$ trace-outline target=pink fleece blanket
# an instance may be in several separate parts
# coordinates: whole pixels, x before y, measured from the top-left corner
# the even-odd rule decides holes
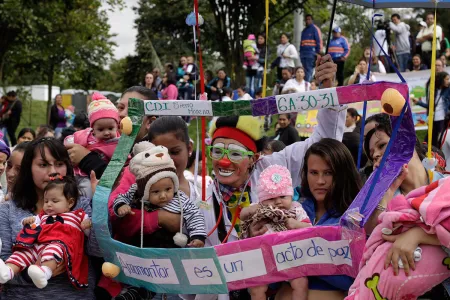
[[[416,299],[446,279],[450,276],[450,259],[441,246],[449,248],[450,244],[450,176],[427,186],[413,191],[405,197],[400,195],[390,201],[387,210],[379,216],[379,222],[367,242],[360,267],[360,271],[349,291],[349,296],[345,299],[378,300],[391,300],[400,299],[405,300]],[[392,265],[384,271],[384,262],[387,254],[392,246],[392,242],[387,242],[382,239],[382,232],[393,231],[393,234],[397,234],[419,225],[425,231],[430,234],[436,234],[442,246],[419,245],[422,251],[420,260],[416,262],[416,268],[408,277],[402,269],[397,276],[394,276]]]

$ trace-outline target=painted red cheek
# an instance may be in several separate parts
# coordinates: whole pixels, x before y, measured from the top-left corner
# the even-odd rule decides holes
[[[227,168],[231,166],[231,161],[229,159],[223,158],[224,159],[220,159],[218,163],[220,167]]]

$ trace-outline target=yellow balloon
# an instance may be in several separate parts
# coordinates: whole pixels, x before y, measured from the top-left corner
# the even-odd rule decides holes
[[[102,266],[102,272],[106,277],[110,278],[114,278],[118,276],[120,272],[120,268],[116,265],[109,262],[105,262]]]
[[[400,115],[405,104],[405,99],[401,94],[400,92],[395,89],[391,88],[387,88],[382,95],[381,100],[381,104],[383,112],[392,116],[398,116]]]
[[[127,116],[128,117],[123,118],[120,123],[120,128],[121,134],[130,135],[132,131],[132,123],[131,119]]]

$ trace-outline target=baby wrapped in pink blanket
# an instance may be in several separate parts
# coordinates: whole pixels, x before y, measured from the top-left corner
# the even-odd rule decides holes
[[[450,248],[450,178],[446,177],[427,186],[416,189],[406,196],[400,195],[391,200],[386,211],[379,216],[379,222],[367,242],[360,267],[360,271],[349,291],[349,296],[345,299],[380,300],[394,300],[398,299],[407,300],[415,299],[450,277],[450,260],[443,247]],[[419,245],[415,252],[415,270],[411,270],[409,277],[402,270],[396,277],[391,264],[385,271],[384,264],[387,255],[393,244],[384,240],[381,234],[398,234],[406,231],[413,227],[420,227],[429,234],[436,234],[442,246],[424,245]]]

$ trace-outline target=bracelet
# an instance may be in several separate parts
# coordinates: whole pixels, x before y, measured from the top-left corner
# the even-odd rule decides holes
[[[378,210],[382,212],[386,211],[386,207],[379,204],[378,204],[376,208]]]

